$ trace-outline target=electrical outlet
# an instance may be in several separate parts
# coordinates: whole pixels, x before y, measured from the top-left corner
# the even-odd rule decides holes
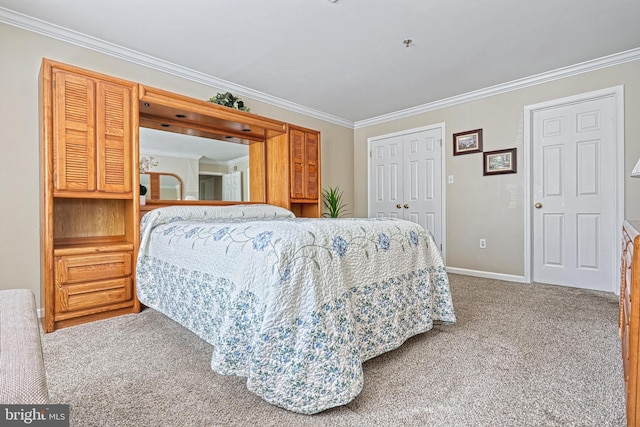
[[[485,249],[486,247],[486,239],[480,239],[480,243],[479,244],[481,249]]]

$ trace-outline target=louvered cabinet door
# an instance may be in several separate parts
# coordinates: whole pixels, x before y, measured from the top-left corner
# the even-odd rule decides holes
[[[305,169],[304,173],[305,185],[305,190],[304,197],[308,199],[317,199],[319,195],[318,186],[318,158],[319,138],[317,133],[305,133]]]
[[[96,122],[96,133],[98,190],[103,192],[126,193],[131,191],[132,172],[131,167],[132,146],[130,138],[131,132],[131,92],[129,88],[114,84],[97,81]]]
[[[296,129],[290,129],[290,150],[291,172],[290,187],[291,185],[291,199],[301,199],[305,197],[305,133]]]
[[[131,88],[62,70],[54,70],[54,100],[53,104],[54,124],[54,178],[55,192],[84,192],[131,193],[132,172],[130,159],[132,155],[131,126]]]
[[[289,136],[290,144],[291,177],[290,181],[291,191],[291,199],[298,199],[317,200],[319,196],[318,180],[319,166],[319,133],[307,130],[294,128],[290,128]]]
[[[92,79],[64,71],[54,70],[53,76],[54,90],[53,117],[55,130],[53,135],[54,145],[53,153],[54,159],[54,188],[58,191],[94,191],[96,187],[96,180],[95,157],[96,152],[95,137],[95,83]]]

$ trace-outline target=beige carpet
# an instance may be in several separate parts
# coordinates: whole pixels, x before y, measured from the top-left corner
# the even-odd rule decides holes
[[[435,327],[432,331],[413,338],[396,350],[366,362],[364,390],[352,403],[311,416],[299,415],[270,405],[248,391],[242,378],[220,376],[209,368],[210,346],[166,317],[152,310],[56,331],[43,337],[47,373],[52,403],[70,403],[72,424],[76,426],[475,426],[625,426],[624,391],[617,325],[618,304],[615,295],[556,286],[520,284],[450,274],[450,278],[458,324]]]

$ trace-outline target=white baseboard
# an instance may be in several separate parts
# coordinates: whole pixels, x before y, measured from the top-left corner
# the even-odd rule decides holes
[[[39,308],[38,310],[37,308],[37,315],[39,319],[43,318],[44,314],[44,310],[43,308]]]
[[[470,276],[486,278],[508,281],[512,282],[527,283],[524,276],[509,275],[500,273],[482,271],[466,269],[451,267],[447,267],[446,269],[448,273],[465,275]]]

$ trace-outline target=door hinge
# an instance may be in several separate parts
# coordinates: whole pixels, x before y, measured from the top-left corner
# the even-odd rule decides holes
[[[370,150],[369,153],[369,157],[372,157],[372,150]]]
[[[442,251],[442,244],[440,244],[440,251]]]
[[[439,141],[440,146],[442,146],[442,139],[437,140]]]

